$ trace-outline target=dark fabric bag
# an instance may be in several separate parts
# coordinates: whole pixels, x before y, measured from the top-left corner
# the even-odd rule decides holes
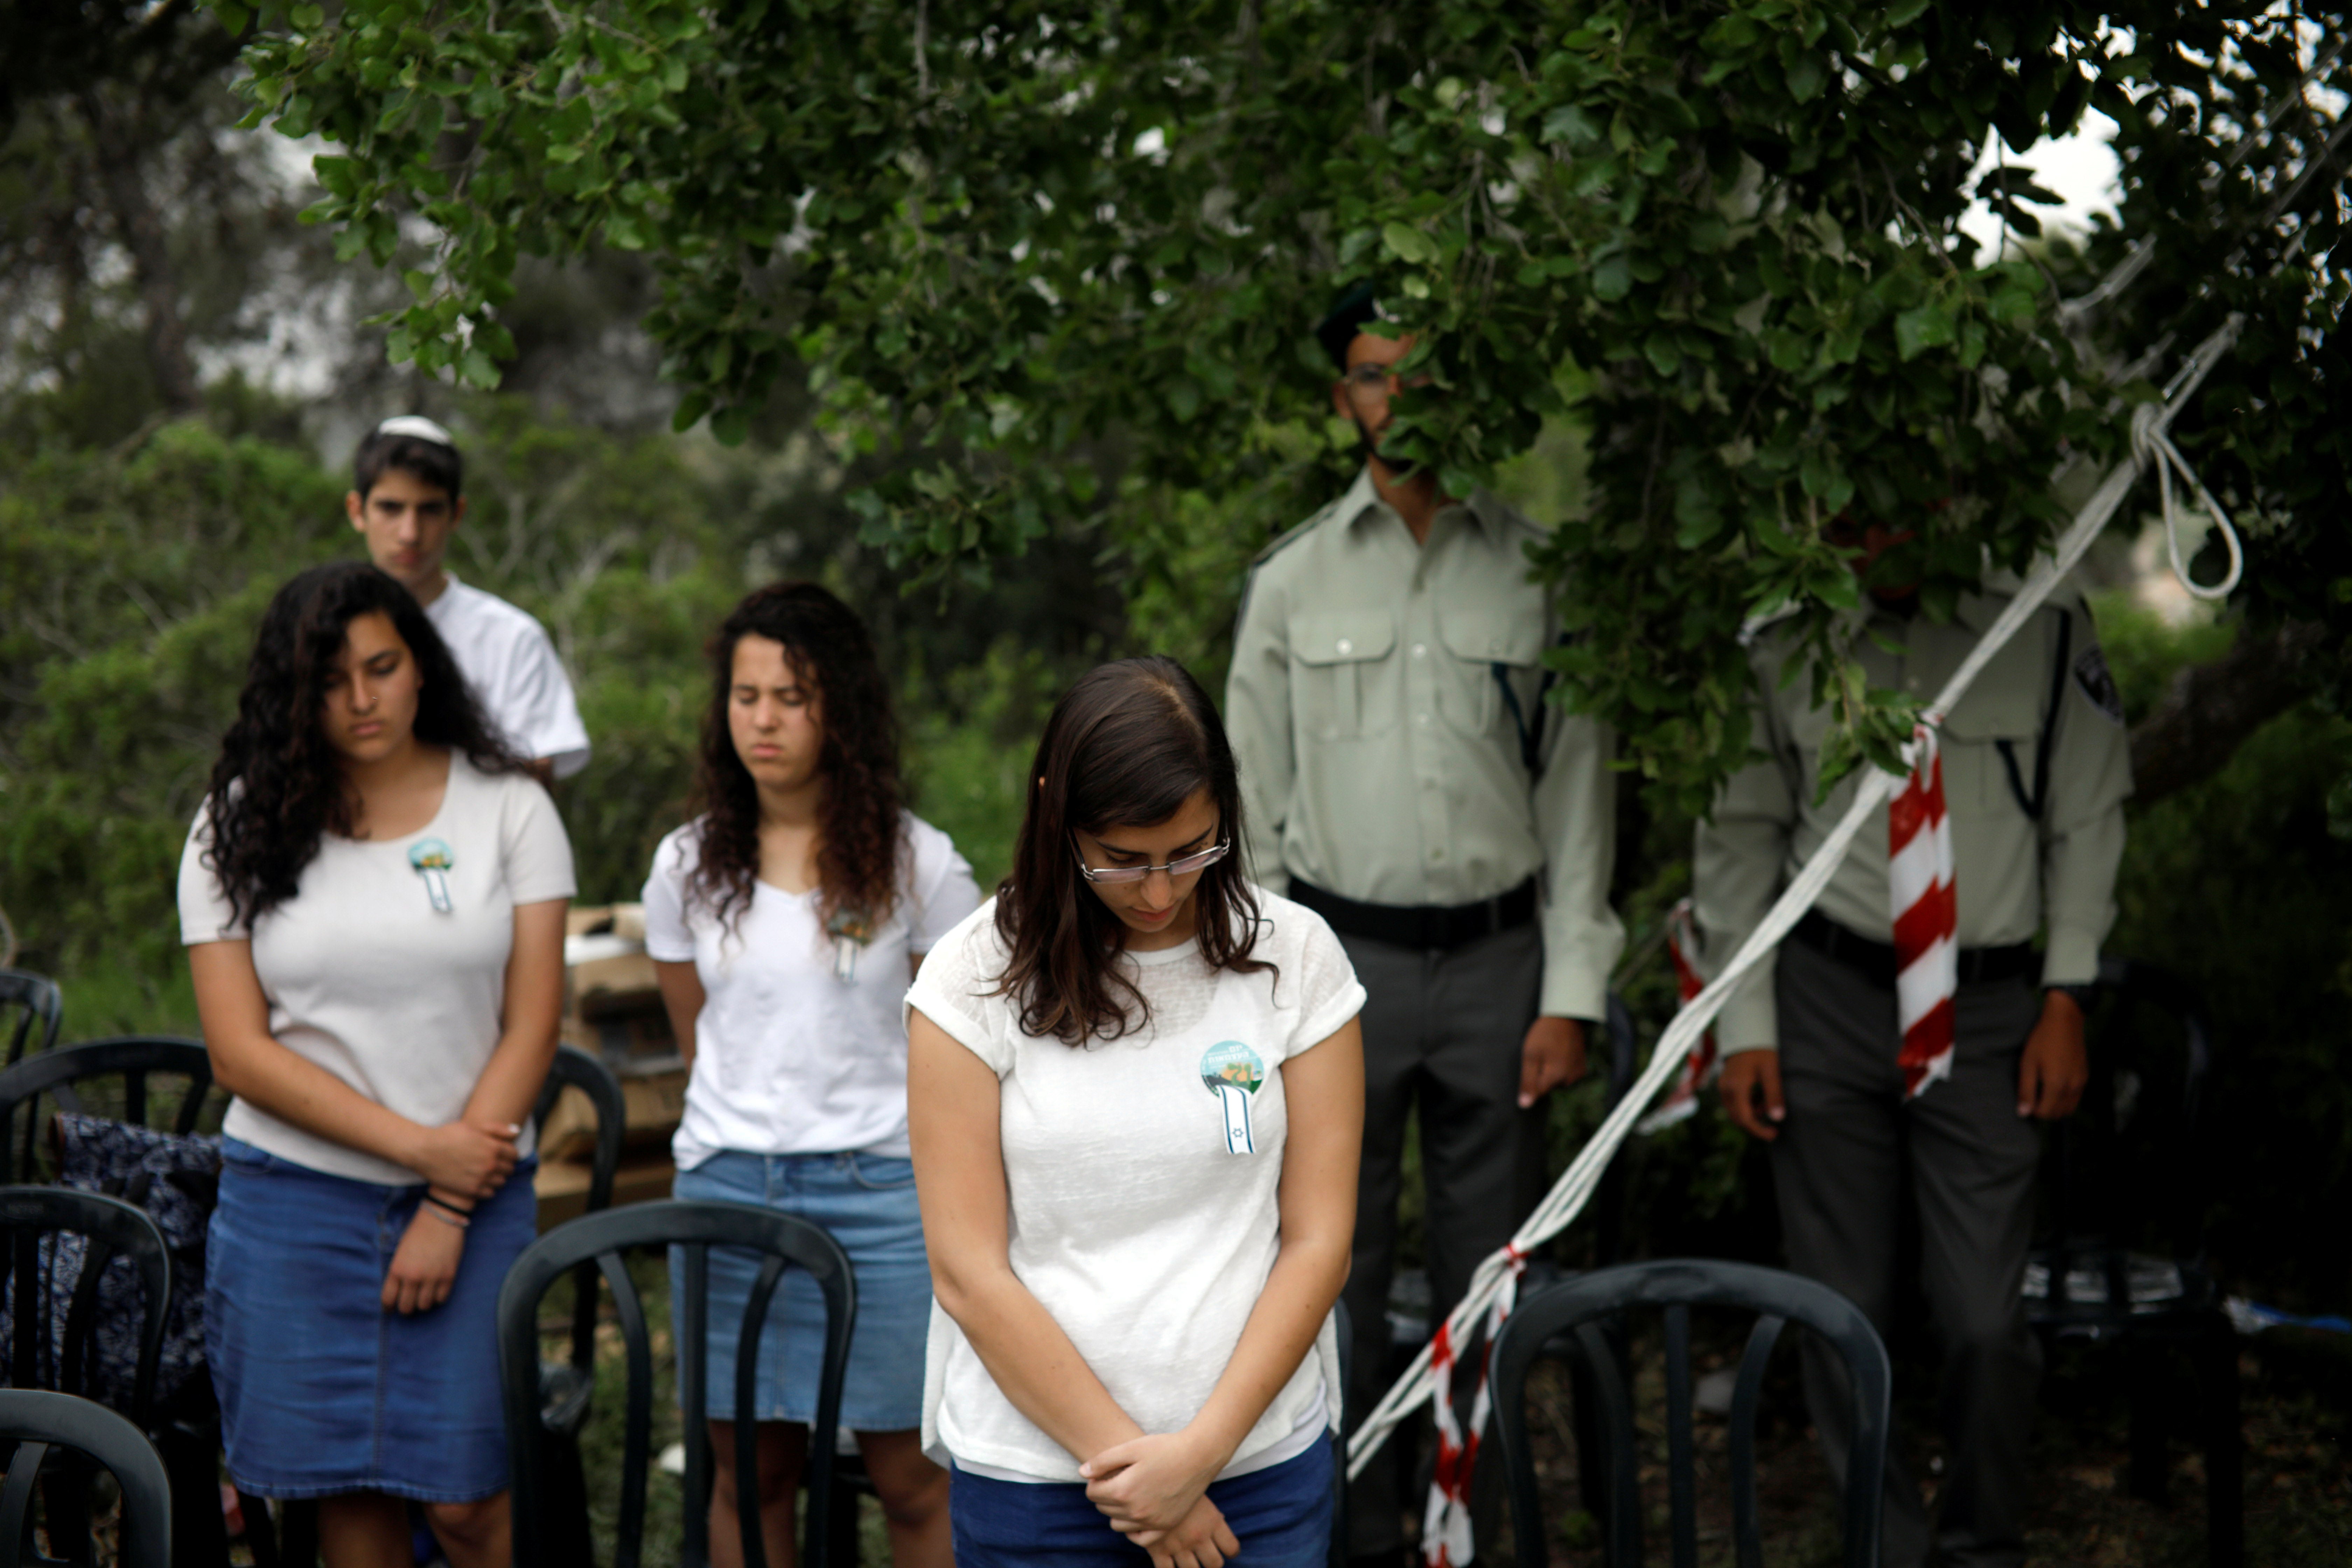
[[[172,1270],[172,1290],[155,1382],[155,1409],[163,1410],[205,1368],[204,1302],[205,1247],[209,1217],[217,1199],[221,1158],[218,1137],[182,1135],[101,1118],[60,1111],[53,1119],[61,1186],[117,1197],[147,1212],[163,1234]],[[89,1394],[119,1409],[127,1409],[134,1385],[142,1310],[139,1279],[129,1259],[116,1259],[99,1283],[93,1336],[96,1347]],[[48,1237],[44,1248],[51,1279],[79,1277],[88,1242],[79,1235]],[[62,1345],[70,1293],[51,1292],[53,1346]]]

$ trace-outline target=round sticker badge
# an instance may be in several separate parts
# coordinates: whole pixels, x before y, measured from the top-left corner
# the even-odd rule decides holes
[[[407,854],[411,866],[424,879],[432,907],[437,912],[451,913],[453,907],[446,874],[454,868],[454,853],[446,843],[436,838],[425,838],[414,845]]]
[[[1227,1151],[1239,1155],[1255,1152],[1250,1116],[1251,1097],[1265,1080],[1265,1065],[1257,1053],[1244,1043],[1227,1040],[1213,1046],[1202,1056],[1200,1071],[1203,1085],[1217,1098]]]

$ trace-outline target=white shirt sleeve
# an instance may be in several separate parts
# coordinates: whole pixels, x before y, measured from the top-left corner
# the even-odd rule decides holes
[[[695,939],[685,909],[686,881],[698,858],[697,851],[701,818],[666,836],[658,847],[642,892],[647,955],[657,962],[684,963],[696,959]]]
[[[1299,1019],[1285,1058],[1300,1055],[1328,1038],[1360,1012],[1368,996],[1340,943],[1320,915],[1294,904],[1286,904],[1276,918],[1300,921],[1295,974],[1286,971],[1277,984],[1298,985],[1300,1001]]]
[[[494,700],[497,721],[526,758],[550,760],[557,777],[570,777],[586,767],[592,750],[572,684],[546,632],[534,622],[515,642],[502,688]]]
[[[909,816],[911,905],[908,911],[910,952],[919,957],[928,953],[954,928],[980,906],[981,895],[971,868],[943,831]]]
[[[907,995],[907,1007],[918,1010],[989,1066],[1001,1079],[1011,1070],[1014,1057],[1013,1034],[1018,1005],[1009,997],[990,995],[1005,960],[993,926],[993,900],[979,908],[945,935],[926,959]]]
[[[505,802],[500,847],[509,899],[516,907],[572,897],[577,892],[572,852],[561,818],[545,789],[533,778],[518,773],[502,778]]]
[[[200,807],[184,845],[178,873],[177,894],[184,946],[247,938],[250,931],[233,921],[231,906],[213,868],[205,861],[211,839],[209,798]]]

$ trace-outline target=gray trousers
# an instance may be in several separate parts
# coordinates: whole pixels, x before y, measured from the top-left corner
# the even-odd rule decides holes
[[[2025,979],[1963,985],[1958,992],[1953,1073],[1908,1103],[1902,1101],[1895,993],[1851,966],[1790,942],[1778,952],[1777,1003],[1787,1121],[1770,1158],[1791,1269],[1849,1296],[1889,1338],[1895,1307],[1899,1195],[1907,1172],[1919,1213],[1923,1285],[1943,1358],[1938,1415],[1951,1455],[1939,1490],[1933,1543],[1941,1564],[2004,1568],[2022,1563],[2029,1431],[2042,1364],[2041,1347],[2027,1324],[2020,1291],[2031,1238],[2040,1129],[2015,1111],[2021,1048],[2041,1012],[2037,992]],[[1930,1524],[1918,1485],[1898,1454],[1889,1453],[1883,1542],[1885,1568],[1919,1568],[1929,1561]],[[1803,1351],[1804,1384],[1813,1421],[1842,1485],[1849,1428],[1843,1367],[1808,1337]]]
[[[1478,1262],[1507,1241],[1540,1195],[1544,1104],[1522,1112],[1517,1106],[1523,1039],[1537,1013],[1542,968],[1541,934],[1532,923],[1436,953],[1349,936],[1341,941],[1369,996],[1361,1016],[1366,1070],[1366,1114],[1351,1269],[1344,1292],[1354,1339],[1346,1413],[1349,1431],[1386,1392],[1390,1334],[1385,1310],[1395,1268],[1402,1157],[1408,1115],[1418,1106],[1433,1326],[1460,1300]],[[1402,1494],[1392,1445],[1412,1443],[1417,1427],[1408,1421],[1349,1490],[1349,1553],[1394,1552],[1403,1545],[1402,1516],[1420,1516],[1424,1498]],[[1474,1478],[1474,1521],[1486,1540],[1499,1524],[1502,1476],[1490,1445]],[[1465,1415],[1472,1378],[1456,1377]]]

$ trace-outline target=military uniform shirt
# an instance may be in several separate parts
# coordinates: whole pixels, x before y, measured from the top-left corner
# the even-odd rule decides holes
[[[1960,949],[2023,943],[2046,928],[2043,984],[2086,984],[2096,979],[2099,948],[2114,921],[2113,888],[2126,837],[2122,805],[2131,790],[2127,735],[2086,605],[2063,588],[1984,668],[1942,727],[1939,746],[1953,849]],[[1696,835],[1695,908],[1710,968],[1727,963],[1779,894],[1845,814],[1862,778],[1859,768],[1817,805],[1820,752],[1832,716],[1812,705],[1810,672],[1780,681],[1790,642],[1767,631],[1751,648],[1753,742],[1769,754],[1732,775]],[[2007,604],[2007,594],[1964,595],[1948,626],[1874,607],[1866,628],[1905,650],[1892,654],[1866,635],[1853,645],[1872,685],[1932,700]],[[1893,942],[1885,813],[1866,823],[1815,907],[1861,937]],[[1769,954],[1730,998],[1717,1028],[1724,1052],[1778,1047]],[[2006,742],[2023,792],[2031,797],[2045,733],[2053,751],[2039,822],[2026,813],[2000,750]],[[2058,667],[2062,617],[2067,623],[2065,665]],[[2053,683],[2059,709],[2050,728]]]
[[[1555,638],[1557,623],[1544,589],[1531,582],[1524,545],[1542,536],[1537,526],[1485,491],[1442,510],[1420,545],[1399,513],[1380,500],[1367,469],[1339,500],[1269,547],[1254,568],[1240,619],[1225,712],[1245,804],[1254,878],[1281,892],[1293,874],[1349,900],[1394,906],[1459,906],[1502,895],[1539,872],[1545,961],[1538,1009],[1547,1016],[1600,1018],[1623,932],[1607,900],[1613,851],[1612,737],[1602,724],[1541,703],[1539,655]],[[1530,781],[1519,737],[1541,721],[1540,776]]]

